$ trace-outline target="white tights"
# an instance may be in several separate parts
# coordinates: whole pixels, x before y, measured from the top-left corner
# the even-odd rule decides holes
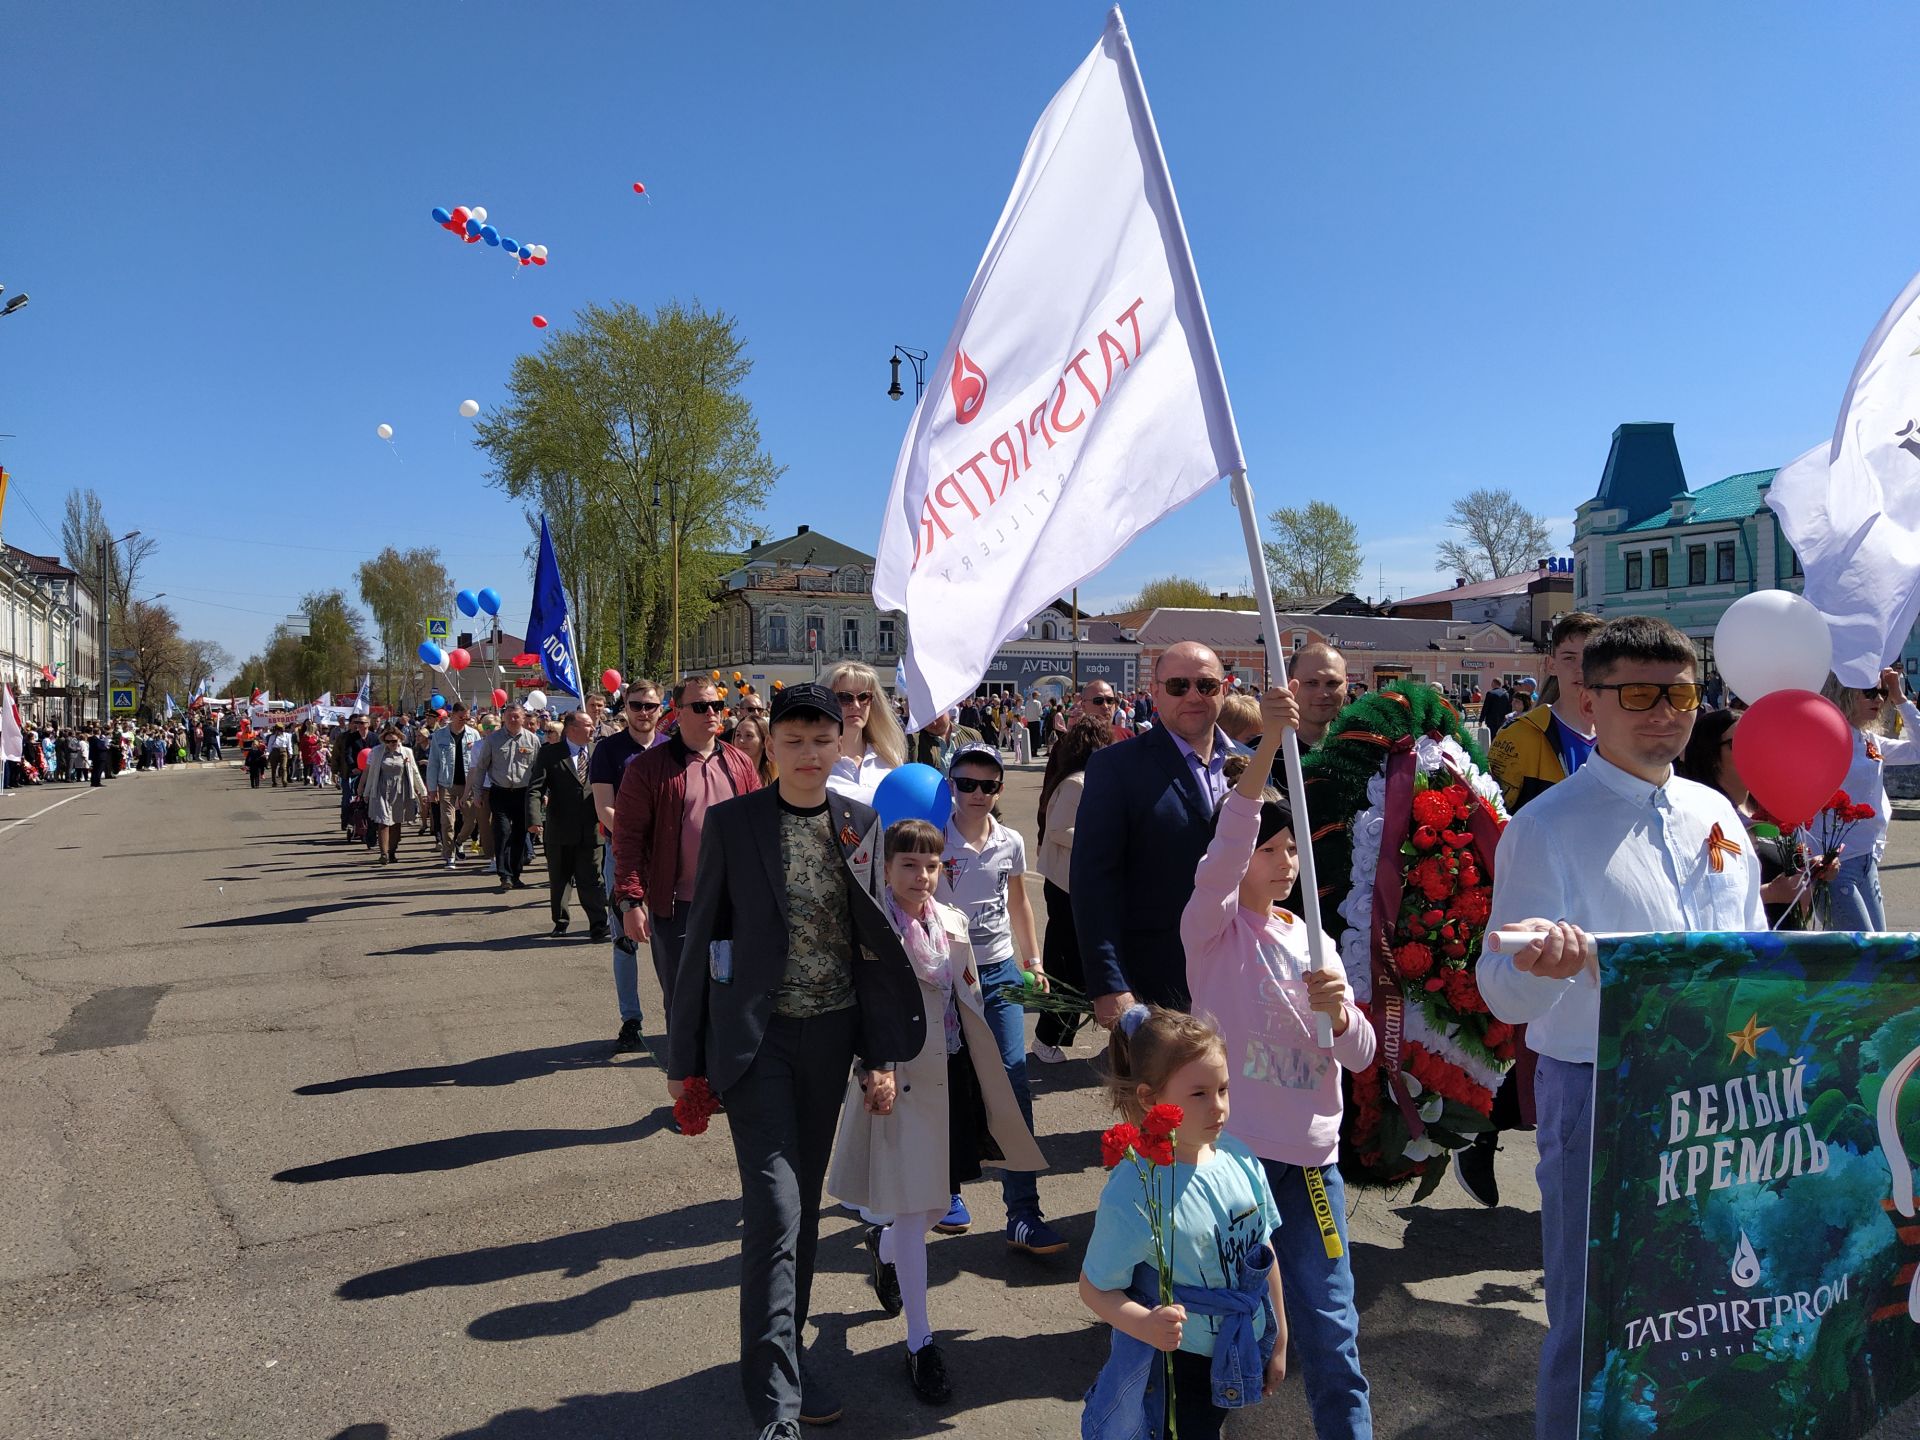
[[[903,1301],[909,1351],[919,1351],[933,1338],[928,1313],[927,1234],[945,1213],[943,1209],[899,1214],[882,1232],[879,1241],[880,1260],[894,1266]]]

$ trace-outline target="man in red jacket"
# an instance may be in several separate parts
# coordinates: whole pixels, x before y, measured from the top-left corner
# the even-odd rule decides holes
[[[629,939],[649,943],[663,998],[663,1015],[671,1016],[672,997],[706,815],[711,806],[759,788],[757,769],[745,753],[718,738],[725,722],[725,702],[710,678],[683,679],[673,690],[678,736],[635,756],[623,770],[615,800],[614,855],[614,908]]]

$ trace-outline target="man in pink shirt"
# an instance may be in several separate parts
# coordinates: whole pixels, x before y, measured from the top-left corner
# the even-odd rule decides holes
[[[711,806],[759,788],[758,770],[744,752],[718,739],[725,722],[725,703],[712,680],[703,677],[681,681],[672,692],[679,730],[674,738],[632,757],[622,772],[615,801],[613,902],[626,936],[635,943],[649,942],[663,998],[663,1015],[671,1015],[672,996],[706,815]]]

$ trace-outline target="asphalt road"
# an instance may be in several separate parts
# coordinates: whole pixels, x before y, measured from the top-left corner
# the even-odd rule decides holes
[[[544,891],[499,896],[474,872],[447,874],[411,839],[395,869],[340,841],[332,792],[250,789],[235,766],[124,776],[102,790],[38,789],[0,800],[0,1155],[0,1428],[28,1437],[332,1437],[336,1440],[743,1435],[749,1430],[736,1382],[737,1184],[722,1117],[698,1139],[671,1131],[662,1071],[647,1057],[610,1054],[616,1017],[603,947],[548,940]],[[874,1306],[852,1217],[831,1210],[822,1228],[813,1356],[847,1400],[844,1438],[1070,1436],[1106,1342],[1073,1290],[1101,1180],[1096,1133],[1106,1123],[1084,1041],[1073,1064],[1038,1070],[1038,1130],[1053,1168],[1040,1182],[1044,1205],[1076,1249],[1049,1261],[1009,1253],[995,1184],[968,1186],[975,1231],[934,1242],[932,1315],[949,1355],[955,1402],[925,1408],[906,1386],[902,1326]],[[1474,1209],[1450,1182],[1425,1205],[1374,1193],[1353,1202],[1354,1261],[1379,1435],[1457,1440],[1530,1433],[1532,1369],[1543,1324],[1531,1137],[1518,1135],[1500,1157],[1503,1207]],[[1920,915],[1919,827],[1898,826],[1885,880],[1895,923]],[[1228,1425],[1235,1437],[1310,1435],[1299,1383]],[[1008,820],[1030,821],[1037,774],[1009,786]],[[648,1032],[657,1044],[657,994],[643,976]]]

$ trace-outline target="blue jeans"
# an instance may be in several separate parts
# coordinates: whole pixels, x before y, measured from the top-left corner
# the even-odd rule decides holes
[[[1580,1414],[1582,1338],[1592,1142],[1593,1065],[1566,1062],[1540,1055],[1535,1080],[1539,1161],[1535,1173],[1540,1196],[1544,1267],[1549,1329],[1541,1350],[1536,1397],[1536,1440],[1563,1440],[1576,1434]]]
[[[1022,973],[1016,959],[980,965],[978,975],[984,996],[986,1020],[994,1031],[1012,1090],[1030,1131],[1033,1125],[1033,1106],[1027,1076],[1025,1009],[1019,1004],[998,998],[997,992],[1004,986],[1022,984]],[[1002,1194],[1008,1220],[1037,1219],[1041,1215],[1036,1176],[1033,1172],[1002,1171]]]
[[[1321,1167],[1327,1198],[1344,1253],[1339,1259],[1328,1259],[1301,1166],[1262,1159],[1283,1222],[1271,1238],[1280,1271],[1291,1348],[1300,1361],[1315,1431],[1320,1440],[1373,1440],[1369,1386],[1360,1368],[1357,1342],[1358,1320],[1348,1248],[1344,1182],[1336,1165]]]
[[[616,937],[612,950],[612,968],[618,1006],[622,1020],[638,1020],[643,1017],[638,988],[638,953],[621,948],[624,937],[620,921],[616,916],[611,922]],[[610,842],[603,846],[602,876],[608,897],[610,917],[614,882],[614,864],[613,847]]]
[[[1831,888],[1831,911],[1829,928],[1834,931],[1863,932],[1881,932],[1887,929],[1883,897],[1879,880],[1877,860],[1870,854],[1843,856]]]

